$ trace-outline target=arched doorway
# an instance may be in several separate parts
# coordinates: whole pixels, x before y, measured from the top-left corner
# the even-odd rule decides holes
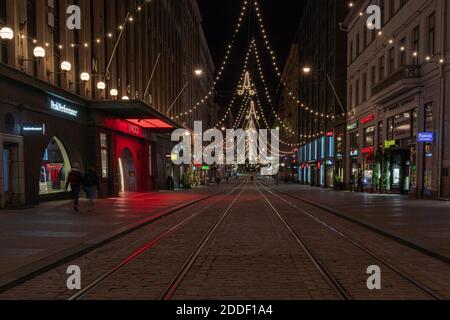
[[[67,152],[62,142],[57,137],[53,137],[45,149],[41,164],[40,173],[40,195],[44,195],[65,192],[65,186],[68,174],[71,169],[71,163]]]
[[[137,182],[135,165],[133,155],[129,148],[125,148],[121,153],[119,160],[119,165],[120,187],[120,192],[137,192]]]

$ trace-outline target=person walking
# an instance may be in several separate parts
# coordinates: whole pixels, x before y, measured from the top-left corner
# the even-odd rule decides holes
[[[167,185],[167,190],[171,191],[174,190],[174,181],[172,177],[173,176],[168,176],[167,179],[166,183]]]
[[[94,205],[94,200],[97,194],[97,190],[99,185],[99,182],[97,173],[93,167],[90,167],[86,172],[83,178],[83,184],[85,193],[86,192],[88,199],[88,210],[90,213],[93,209]]]
[[[359,173],[358,178],[358,187],[357,191],[363,193],[364,193],[363,177],[362,173]]]
[[[350,192],[354,192],[355,182],[356,178],[354,174],[353,174],[350,179],[349,186]]]
[[[79,168],[79,164],[75,162],[69,174],[66,184],[66,189],[67,191],[70,184],[72,197],[74,204],[74,211],[79,211],[78,206],[79,202],[79,198],[82,182],[82,174]]]

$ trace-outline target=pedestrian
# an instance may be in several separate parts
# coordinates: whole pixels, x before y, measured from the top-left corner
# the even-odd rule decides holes
[[[167,190],[172,191],[174,188],[174,181],[172,177],[173,176],[168,176],[167,179]]]
[[[88,212],[92,212],[94,205],[94,200],[97,194],[97,192],[99,184],[98,176],[96,171],[95,168],[91,167],[85,172],[83,179],[83,184],[85,193],[86,192],[88,199]]]
[[[353,174],[350,179],[349,186],[350,192],[356,191],[354,189],[355,184],[355,180],[356,178],[354,174]]]
[[[365,193],[364,192],[363,177],[362,173],[359,173],[358,178],[358,182],[357,180],[358,186],[357,192]]]
[[[66,184],[66,189],[67,191],[70,184],[71,190],[72,198],[74,202],[74,211],[78,211],[79,198],[82,182],[82,174],[79,168],[79,164],[75,162],[69,174]]]
[[[218,186],[220,186],[221,180],[221,178],[217,176],[216,178],[216,182]]]

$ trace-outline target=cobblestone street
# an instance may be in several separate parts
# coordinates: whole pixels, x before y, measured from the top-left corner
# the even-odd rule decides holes
[[[419,250],[415,247],[333,214],[310,203],[301,200],[294,194],[307,195],[308,189],[296,186],[281,186],[277,188],[267,180],[252,181],[243,179],[218,188],[184,194],[185,198],[200,200],[165,217],[143,225],[135,230],[112,239],[101,245],[41,272],[13,287],[2,290],[0,299],[111,299],[154,300],[158,299],[201,300],[280,299],[284,300],[335,299],[444,299],[450,297],[450,270],[447,262]],[[71,291],[66,288],[68,265],[78,265],[82,271],[82,291]],[[368,290],[368,267],[375,265],[381,269],[381,290]],[[123,208],[122,202],[117,201],[107,206],[112,213]],[[131,214],[135,204],[125,209],[124,214]],[[104,220],[105,213],[93,215]],[[142,203],[139,212],[146,212]],[[343,196],[338,193],[336,200]],[[419,231],[415,238],[420,239]]]

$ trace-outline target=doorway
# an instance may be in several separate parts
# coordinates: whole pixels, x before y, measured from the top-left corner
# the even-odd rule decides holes
[[[119,164],[120,186],[120,192],[124,193],[125,192],[137,192],[137,181],[135,164],[134,159],[132,153],[129,148],[125,148],[122,152],[119,158]]]
[[[12,205],[20,202],[19,194],[20,196],[19,183],[19,144],[17,143],[4,142],[3,147],[3,183],[4,193],[5,205]]]

